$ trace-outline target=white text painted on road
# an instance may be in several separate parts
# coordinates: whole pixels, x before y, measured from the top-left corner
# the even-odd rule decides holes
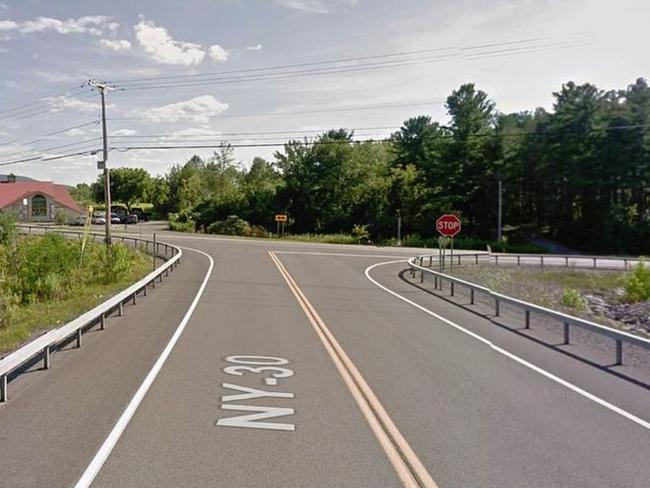
[[[222,388],[239,393],[225,395],[221,397],[221,410],[251,412],[244,415],[222,418],[216,422],[216,426],[288,431],[295,431],[295,425],[291,423],[261,422],[264,420],[294,415],[295,409],[287,407],[272,407],[232,404],[234,402],[266,398],[281,399],[293,399],[295,394],[286,392],[268,391],[255,388],[227,383],[222,383]],[[224,373],[239,377],[246,376],[246,373],[255,374],[271,373],[262,379],[263,383],[269,386],[277,386],[280,379],[292,377],[295,371],[279,365],[289,365],[288,359],[268,356],[228,356],[225,361],[236,364],[223,367]]]

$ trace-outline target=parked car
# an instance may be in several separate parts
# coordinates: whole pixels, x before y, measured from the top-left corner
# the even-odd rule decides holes
[[[77,226],[84,226],[86,223],[86,217],[82,215],[83,216],[78,216],[72,220],[72,225]]]
[[[118,214],[114,213],[111,213],[111,223],[114,224],[118,224],[122,223],[122,219],[121,218]]]
[[[146,212],[140,207],[134,207],[130,210],[132,210],[133,214],[137,215],[139,221],[146,222],[150,220],[151,214]]]
[[[94,214],[91,220],[91,224],[102,225],[106,224],[106,216],[105,212],[98,212]]]
[[[139,219],[137,215],[135,214],[130,214],[126,216],[125,221],[126,224],[137,224],[139,221]]]

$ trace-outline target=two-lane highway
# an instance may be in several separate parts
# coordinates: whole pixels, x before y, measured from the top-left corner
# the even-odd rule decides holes
[[[174,487],[233,486],[258,487],[518,487],[532,486],[647,487],[650,473],[646,460],[650,447],[650,391],[495,326],[487,320],[414,288],[399,277],[404,263],[408,251],[362,247],[279,243],[169,234],[164,238],[206,254],[191,253],[166,286],[180,291],[167,320],[146,315],[164,306],[162,298],[135,306],[144,327],[156,327],[161,338],[138,366],[117,371],[130,379],[103,383],[104,388],[119,388],[119,392],[87,387],[92,378],[75,378],[78,367],[93,368],[87,350],[75,351],[51,373],[35,373],[0,411],[1,486],[12,486]],[[60,407],[64,394],[70,403],[92,408],[93,421],[85,417],[55,429],[68,412],[43,408],[41,386],[49,384],[53,402]],[[127,345],[116,332],[128,325],[115,323],[112,336],[92,338],[105,354],[113,348],[124,355],[137,354],[142,337],[130,337]],[[78,446],[70,439],[82,439],[86,431],[93,435]],[[41,430],[47,442],[38,443]],[[105,407],[102,400],[115,396]]]

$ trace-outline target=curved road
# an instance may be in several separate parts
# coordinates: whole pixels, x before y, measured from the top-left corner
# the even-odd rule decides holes
[[[5,487],[394,487],[647,487],[650,473],[647,455],[650,451],[650,364],[627,364],[612,370],[594,365],[607,359],[588,344],[575,344],[575,351],[551,347],[410,285],[402,273],[406,251],[380,248],[249,241],[168,233],[164,239],[188,248],[182,265],[158,289],[120,318],[110,319],[106,331],[87,333],[80,351],[70,347],[54,355],[51,372],[34,369],[12,381],[10,402],[0,408],[0,486]],[[565,353],[578,352],[591,358],[589,363]]]

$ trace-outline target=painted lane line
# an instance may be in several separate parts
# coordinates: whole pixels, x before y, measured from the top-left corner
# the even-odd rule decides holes
[[[297,284],[279,259],[273,252],[269,251],[269,255],[282,275],[330,357],[362,413],[386,454],[402,483],[406,488],[438,488],[436,484],[395,425],[356,367],[352,362]]]
[[[365,271],[365,276],[374,284],[386,292],[431,316],[475,339],[487,345],[495,351],[522,365],[527,368],[567,388],[584,397],[637,424],[646,429],[650,430],[650,422],[647,421],[587,391],[543,369],[500,347],[489,340],[418,304],[381,284],[370,275],[370,271],[378,267],[407,262],[403,260],[397,260],[371,265]]]
[[[404,257],[396,254],[390,255],[366,254],[337,253],[333,252],[318,252],[296,251],[274,251],[276,255],[297,255],[320,256],[345,257],[374,258],[389,259]],[[410,255],[407,257],[411,257]]]
[[[172,351],[190,319],[206,287],[213,269],[214,262],[211,256],[199,250],[183,247],[183,248],[203,255],[208,258],[210,264],[202,283],[185,315],[170,340],[136,392],[113,428],[75,486],[77,488],[89,488],[107,459],[143,400]]]

